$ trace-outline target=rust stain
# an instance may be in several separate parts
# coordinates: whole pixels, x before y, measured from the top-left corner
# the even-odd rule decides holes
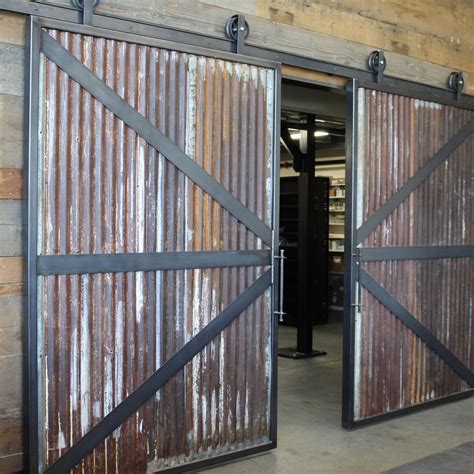
[[[40,248],[44,255],[67,254],[254,249],[266,248],[261,241],[58,68],[45,59],[43,106],[43,157]],[[43,318],[44,465],[50,465],[178,350],[264,272],[262,268],[215,269],[60,276],[45,277],[40,283]],[[271,226],[271,186],[273,94],[273,70],[116,41],[51,30],[56,39],[262,219]],[[268,290],[148,402],[81,463],[75,472],[146,472],[257,444],[269,439],[270,345],[270,295]]]

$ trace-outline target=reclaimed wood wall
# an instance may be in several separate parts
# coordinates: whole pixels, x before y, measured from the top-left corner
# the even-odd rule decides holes
[[[388,0],[381,2],[377,0],[242,0],[183,0],[179,1],[157,0],[101,0],[101,7],[105,12],[135,19],[191,29],[221,36],[226,18],[237,11],[247,15],[253,28],[260,29],[257,40],[268,46],[283,47],[287,37],[293,38],[293,42],[287,41],[287,49],[293,51],[303,44],[308,44],[308,56],[315,50],[315,57],[323,59],[330,54],[341,57],[353,52],[364,52],[363,47],[380,48],[393,54],[394,60],[401,62],[404,58],[427,61],[418,74],[434,77],[446,67],[467,72],[473,78],[468,85],[468,92],[474,95],[474,37],[472,33],[472,19],[474,15],[474,2],[466,0],[451,1],[423,0],[412,1]],[[25,16],[0,11],[0,382],[0,473],[20,470],[22,466],[22,382],[24,359],[22,343],[22,324],[25,316],[22,306],[22,267],[21,222],[23,150],[23,115]],[[337,51],[331,51],[330,36],[340,39]],[[70,6],[70,0],[51,0],[50,2]],[[294,75],[298,72],[290,68],[286,71]],[[29,0],[17,0],[25,4]]]
[[[22,307],[22,256],[21,233],[22,229],[21,212],[22,203],[23,131],[23,116],[25,16],[2,12],[0,16],[0,473],[21,470],[23,445],[22,440],[23,427],[22,418],[22,381],[24,357],[22,343],[22,330],[24,315]]]

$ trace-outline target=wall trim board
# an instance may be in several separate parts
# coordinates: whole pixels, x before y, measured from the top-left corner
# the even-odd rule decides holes
[[[345,88],[348,79],[345,77],[334,75],[294,66],[286,64],[282,64],[282,78],[297,81],[335,88]]]
[[[193,2],[176,4],[176,2],[164,1],[137,0],[132,3],[124,0],[102,0],[97,9],[91,24],[98,26],[111,22],[112,16],[117,24],[124,20],[129,21],[128,32],[152,36],[150,31],[157,27],[182,31],[183,35],[201,35],[205,37],[215,38],[219,42],[228,44],[227,50],[233,50],[234,45],[225,37],[224,26],[233,11],[228,9]],[[298,51],[298,57],[320,61],[339,66],[353,68],[367,73],[367,59],[374,47],[361,44],[320,33],[276,22],[248,14],[246,18],[250,25],[251,33],[246,41],[247,45],[276,52],[293,55]],[[447,90],[447,81],[453,69],[393,52],[386,52],[387,64],[386,75],[398,79],[407,80]],[[0,9],[79,22],[81,14],[76,10],[71,8],[69,0],[59,0],[38,2],[34,3],[26,0],[0,0]],[[474,87],[469,85],[468,92],[474,93]],[[468,85],[467,71],[463,71]],[[208,47],[212,47],[212,39]]]

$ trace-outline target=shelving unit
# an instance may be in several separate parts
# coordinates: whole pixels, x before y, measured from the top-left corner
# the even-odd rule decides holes
[[[329,296],[329,303],[328,308],[332,310],[339,311],[343,311],[344,275],[344,224],[345,202],[345,183],[343,178],[332,178],[330,183],[329,200],[329,270],[328,274]]]
[[[284,298],[285,324],[296,325],[296,315],[298,292],[298,278],[305,277],[298,274],[298,183],[296,177],[283,177],[280,182],[280,248],[285,249]],[[318,269],[313,284],[314,303],[315,307],[313,324],[320,324],[327,323],[328,295],[328,238],[329,216],[328,212],[329,204],[329,179],[317,177],[315,185],[314,210],[314,239],[315,251],[313,267]]]

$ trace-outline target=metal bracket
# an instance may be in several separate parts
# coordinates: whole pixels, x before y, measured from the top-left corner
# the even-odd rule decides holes
[[[245,40],[249,35],[250,30],[248,22],[246,20],[244,15],[237,14],[239,15],[234,15],[226,22],[225,29],[226,34],[228,38],[236,42],[236,54],[242,54]]]
[[[362,256],[361,248],[357,247],[356,249],[355,247],[354,253],[351,255],[358,261],[356,262],[360,263]]]
[[[376,82],[381,83],[386,66],[386,59],[382,50],[375,50],[369,55],[368,62],[368,66],[371,71],[375,73]]]
[[[88,25],[92,25],[92,17],[94,8],[97,6],[100,0],[71,0],[73,6],[83,11],[83,24]]]
[[[448,86],[453,90],[456,92],[456,99],[459,101],[461,98],[462,92],[464,88],[465,82],[462,71],[457,72],[455,71],[451,73],[451,74],[448,81]]]

